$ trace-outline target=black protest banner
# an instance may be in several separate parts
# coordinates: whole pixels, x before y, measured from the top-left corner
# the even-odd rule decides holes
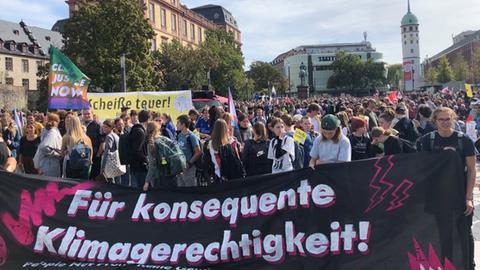
[[[307,169],[279,175],[268,175],[206,188],[163,190],[141,193],[122,187],[91,182],[50,181],[0,172],[0,269],[416,269],[464,269],[468,252],[467,227],[464,215],[464,180],[460,160],[453,151],[435,154],[415,154],[386,157],[382,159],[320,166],[315,170]]]

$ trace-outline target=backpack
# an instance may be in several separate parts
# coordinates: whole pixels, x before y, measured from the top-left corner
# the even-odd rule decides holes
[[[87,168],[91,165],[91,161],[90,157],[91,155],[92,149],[88,146],[81,140],[76,144],[72,147],[69,156],[69,168],[75,170],[79,170]]]
[[[399,138],[401,142],[402,149],[402,153],[416,153],[417,151],[417,146],[413,143],[408,140],[400,138]]]
[[[118,152],[119,151],[120,162],[122,165],[126,165],[130,164],[131,160],[131,150],[130,146],[129,133],[125,133],[119,136]]]
[[[462,138],[464,137],[464,134],[460,132],[457,132],[457,133],[459,152],[463,153],[463,142]],[[430,139],[430,150],[433,151],[434,147],[434,141],[436,136],[436,132],[434,131],[435,132],[431,132],[429,137]]]
[[[160,176],[174,176],[179,174],[183,172],[187,167],[186,158],[183,152],[177,143],[161,135],[155,142],[156,154],[157,165],[160,171]]]
[[[294,141],[294,147],[295,159],[294,159],[290,156],[294,170],[298,170],[303,168],[304,166],[304,161],[305,153],[303,145],[300,144]],[[293,140],[293,134],[287,134],[287,136],[291,137]]]
[[[244,178],[246,174],[238,152],[237,153],[238,147],[236,150],[230,143],[221,148],[219,152],[221,160],[221,164],[220,168],[222,179],[230,180],[235,179]]]

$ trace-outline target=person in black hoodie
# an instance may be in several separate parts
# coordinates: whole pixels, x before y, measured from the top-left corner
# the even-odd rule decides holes
[[[402,139],[410,141],[410,142],[415,144],[420,135],[418,131],[413,122],[409,119],[408,115],[408,111],[404,104],[400,104],[396,109],[395,111],[396,117],[398,121],[393,128],[399,132],[398,136]]]
[[[352,134],[348,137],[350,141],[352,152],[352,156],[351,160],[359,160],[366,159],[371,157],[371,139],[367,135],[367,124],[365,120],[361,118],[357,117],[353,117],[351,121],[351,126]]]
[[[130,148],[131,157],[130,166],[132,187],[143,188],[145,180],[147,173],[147,167],[148,161],[147,161],[146,132],[146,127],[147,123],[150,118],[150,111],[142,110],[138,115],[139,123],[134,125],[131,130],[129,134]]]
[[[246,171],[247,176],[261,175],[270,173],[272,168],[272,160],[267,157],[269,145],[269,139],[267,135],[267,131],[265,126],[262,122],[258,122],[253,125],[253,134],[254,138],[246,141],[242,154],[242,162]]]
[[[94,179],[100,174],[101,164],[101,157],[103,152],[100,146],[104,141],[104,137],[101,131],[101,127],[99,123],[94,120],[93,113],[91,110],[83,110],[83,119],[84,123],[83,123],[86,128],[86,134],[90,139],[92,144],[93,150],[93,158],[92,165],[90,173],[90,179]]]
[[[390,155],[399,154],[403,152],[402,147],[402,142],[399,137],[391,135],[390,131],[386,131],[381,127],[373,127],[371,134],[373,147],[372,145],[372,155],[374,156],[385,155]]]
[[[435,125],[430,121],[430,118],[432,114],[432,109],[425,105],[421,105],[418,109],[418,120],[414,120],[414,123],[417,128],[419,132],[422,136],[431,132],[435,131],[436,129]]]

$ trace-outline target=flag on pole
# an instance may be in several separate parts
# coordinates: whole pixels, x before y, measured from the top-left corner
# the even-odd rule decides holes
[[[395,104],[398,99],[397,95],[397,91],[392,91],[388,94],[387,98],[391,101],[390,102],[393,104]]]
[[[445,94],[449,94],[450,92],[449,93],[449,89],[450,88],[446,87],[442,89],[441,92],[441,93]]]
[[[228,100],[229,112],[233,118],[232,126],[237,127],[238,127],[238,119],[235,108],[233,97],[229,86],[228,91]]]
[[[50,48],[50,60],[49,83],[49,92],[48,109],[67,109],[78,110],[89,109],[90,107],[88,99],[87,92],[90,80],[73,62],[56,48],[52,46]]]
[[[22,131],[23,131],[23,127],[22,120],[21,122],[18,114],[18,113],[16,109],[15,108],[13,112],[14,114],[14,120],[17,127],[17,131],[20,135],[21,138],[23,136]]]
[[[467,97],[471,98],[473,97],[473,93],[471,84],[465,84],[465,89]]]

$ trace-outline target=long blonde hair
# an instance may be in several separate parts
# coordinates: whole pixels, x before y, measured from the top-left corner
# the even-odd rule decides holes
[[[222,119],[218,119],[215,123],[211,135],[211,142],[212,146],[215,151],[219,151],[222,146],[228,144],[229,140],[229,134],[228,127],[226,121]]]
[[[80,141],[84,141],[87,136],[85,130],[80,121],[79,117],[75,115],[71,115],[68,121],[65,121],[66,134],[63,137],[62,143],[63,149],[65,149],[72,146],[76,144]]]
[[[14,137],[16,136],[17,128],[14,122],[10,113],[6,112],[5,113],[3,116],[5,118],[6,122],[6,127],[12,135]]]

